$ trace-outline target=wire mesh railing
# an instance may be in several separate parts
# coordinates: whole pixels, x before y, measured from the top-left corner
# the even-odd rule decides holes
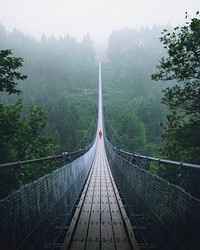
[[[199,249],[200,245],[199,239],[200,237],[200,199],[196,198],[177,185],[173,184],[157,175],[159,171],[160,164],[172,164],[179,167],[189,167],[189,172],[191,169],[200,172],[198,165],[185,164],[181,163],[176,163],[154,158],[129,153],[112,147],[107,140],[106,143],[106,150],[111,170],[125,204],[128,213],[133,225],[136,229],[136,238],[139,244],[142,242],[148,250],[156,244],[157,249]],[[155,163],[158,164],[155,171]]]
[[[134,153],[127,152],[123,150],[119,149],[116,148],[111,145],[111,146],[116,153],[131,162],[143,169],[151,172],[171,183],[180,187],[193,196],[199,199],[200,199],[200,188],[199,184],[200,174],[200,165],[180,162],[168,160],[152,157],[142,155]]]
[[[41,159],[26,161],[3,165],[1,168],[9,169],[10,167],[15,168],[20,170],[28,164],[39,164],[42,162],[45,166],[49,160],[59,160],[61,165],[53,171],[29,183],[21,185],[18,189],[13,191],[7,196],[0,200],[0,240],[2,249],[39,249],[45,245],[53,246],[57,244],[59,246],[57,242],[64,229],[66,231],[67,226],[78,198],[81,192],[92,164],[96,147],[96,139],[91,146],[79,151],[71,153],[67,153],[54,157],[49,157]],[[57,230],[55,233],[55,225]]]
[[[13,190],[17,189],[21,186],[37,179],[43,176],[52,172],[62,166],[71,162],[87,152],[91,147],[92,143],[83,149],[78,150],[73,152],[63,152],[62,154],[54,156],[40,158],[38,159],[27,160],[3,164],[0,165],[0,199],[9,194]]]

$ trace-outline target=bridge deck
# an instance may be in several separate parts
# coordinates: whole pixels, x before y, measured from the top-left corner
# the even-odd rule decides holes
[[[86,249],[117,249],[122,250],[135,249],[139,249],[133,233],[132,228],[128,219],[112,176],[108,164],[105,152],[103,139],[99,139],[97,145],[97,149],[93,165],[75,213],[61,249],[79,249],[77,250]]]

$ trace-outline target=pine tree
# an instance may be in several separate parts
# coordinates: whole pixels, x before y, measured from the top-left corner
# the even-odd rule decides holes
[[[186,12],[186,22],[184,26],[174,28],[173,33],[166,30],[163,31],[163,35],[160,39],[168,53],[168,57],[160,59],[160,63],[157,67],[159,71],[152,75],[152,79],[166,81],[175,79],[176,83],[173,87],[167,87],[164,91],[163,103],[168,107],[169,113],[167,117],[166,122],[162,125],[164,129],[164,133],[163,137],[164,141],[164,146],[162,151],[164,156],[171,159],[193,163],[200,164],[200,83],[200,23],[199,14],[197,11],[196,18],[189,19]]]

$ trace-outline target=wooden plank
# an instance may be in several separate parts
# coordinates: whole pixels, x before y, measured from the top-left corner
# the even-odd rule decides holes
[[[109,167],[108,167],[108,169],[112,183],[113,189],[111,190],[115,193],[112,197],[112,200],[113,198],[115,205],[117,202],[118,210],[115,211],[113,206],[113,202],[111,201],[110,201],[112,211],[113,211],[112,216],[113,214],[116,218],[116,214],[120,214],[121,215],[120,222],[120,226],[122,222],[124,227],[126,236],[123,235],[124,239],[124,243],[128,240],[132,249],[137,250],[139,250],[139,247],[134,235],[134,233],[132,227],[125,210],[122,202],[118,191],[114,180]],[[118,244],[117,245],[117,249],[121,249],[121,247],[123,247],[123,249],[131,249],[126,245],[127,246],[120,246],[123,245],[120,240],[120,239],[121,238],[117,239]],[[119,232],[114,232],[117,234],[115,234],[117,237],[118,233]],[[108,162],[106,158],[107,163],[107,167],[108,166]],[[122,229],[120,229],[118,227],[117,231]],[[118,246],[119,244],[119,248]],[[115,222],[114,223],[115,225]]]
[[[91,210],[89,225],[88,232],[87,236],[86,249],[89,250],[99,249],[100,243],[101,242],[100,235],[100,226],[101,220],[100,222],[101,207],[100,198],[101,192],[100,188],[101,184],[101,173],[100,156],[100,152],[97,151],[97,156],[95,166],[95,170],[94,174],[95,178],[95,183],[94,194]]]
[[[103,182],[102,180],[101,191],[101,249],[109,250],[114,249],[115,249],[115,244],[113,230],[112,222],[109,204],[108,193],[108,188],[110,184],[110,179],[106,178],[108,177],[107,173],[104,177],[105,178]]]
[[[95,249],[99,249],[100,241],[100,203],[100,191],[95,191],[91,209],[89,224],[88,232],[87,236],[86,249],[91,250]]]
[[[80,250],[80,249],[89,250],[101,249],[108,250],[120,249],[127,250],[133,249],[135,250],[139,249],[132,230],[130,223],[128,219],[112,176],[108,164],[104,147],[103,140],[99,140],[97,147],[97,150],[94,162],[90,176],[87,182],[87,188],[84,188],[83,195],[76,211],[75,216],[70,226],[69,232],[71,239],[71,244],[66,245],[61,249]],[[65,240],[65,242],[69,243],[69,240]]]
[[[92,176],[94,169],[94,165],[93,163],[88,179],[86,183],[83,191],[78,205],[66,236],[64,242],[63,242],[61,250],[72,249],[83,249],[85,248],[85,245],[87,234],[86,234],[88,226],[89,213],[86,211],[90,210],[89,206],[91,206],[91,197],[93,193],[93,187]],[[77,226],[78,224],[78,228],[77,230]],[[73,248],[72,244],[74,244]]]

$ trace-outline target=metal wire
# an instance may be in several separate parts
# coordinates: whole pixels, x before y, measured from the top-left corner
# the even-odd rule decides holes
[[[76,151],[79,147],[84,139],[87,137],[85,136],[88,136],[90,129],[91,131],[92,125],[93,125],[95,120],[95,116],[94,116],[92,121],[91,121],[90,125],[88,129],[80,141],[77,145],[75,149],[72,151]]]
[[[200,200],[192,196],[181,188],[166,181],[158,176],[153,174],[149,171],[142,168],[123,158],[123,152],[114,149],[106,141],[106,150],[112,173],[124,200],[128,214],[132,218],[133,226],[137,226],[137,228],[145,228],[139,236],[139,240],[145,238],[147,243],[144,241],[141,242],[148,247],[152,244],[156,245],[158,249],[200,249],[200,244],[199,240],[200,236]],[[127,152],[127,156],[130,160],[134,155]]]
[[[64,214],[66,224],[75,205],[83,186],[92,164],[96,147],[96,141],[95,141],[89,151],[77,159],[45,176],[44,176],[33,182],[22,186],[0,201],[0,240],[2,249],[31,249],[32,246],[37,245],[36,249],[40,249],[41,245],[40,244],[45,242],[44,236],[50,239],[48,240],[55,241],[51,236],[47,237],[49,234],[46,229],[53,227],[52,226],[58,218]],[[38,242],[42,237],[42,242]]]
[[[123,147],[124,149],[128,151],[127,147],[125,145],[121,139],[118,134],[113,127],[110,122],[106,114],[106,120],[111,129],[114,133],[116,137]]]

